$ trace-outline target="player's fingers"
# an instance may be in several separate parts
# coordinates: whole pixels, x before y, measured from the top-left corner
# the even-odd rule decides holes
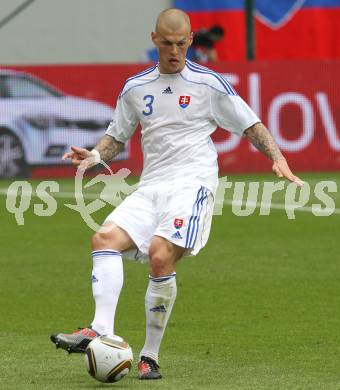
[[[62,160],[65,160],[70,159],[73,166],[78,166],[83,159],[76,154],[77,153],[72,152],[68,152],[63,155]]]
[[[283,171],[283,176],[290,181],[293,182],[295,181],[295,176],[290,172],[286,172],[288,171],[284,172]]]
[[[84,148],[80,148],[75,146],[71,146],[71,150],[77,153],[81,152],[83,149]]]
[[[274,165],[272,169],[276,176],[280,178],[284,176],[283,175],[280,169],[275,165]]]
[[[273,170],[277,175],[279,177],[284,177],[290,181],[294,182],[295,181],[295,177],[289,167],[285,159],[281,159],[273,164]]]
[[[287,164],[285,164],[282,168],[281,166],[281,171],[284,177],[288,179],[289,181],[294,182],[298,179],[292,172]]]
[[[82,157],[86,158],[89,153],[90,152],[86,149],[73,146],[71,146],[71,150],[75,153]]]
[[[287,169],[285,169],[281,170],[282,177],[284,177],[289,180],[289,181],[294,183],[298,185],[298,186],[302,186],[306,183],[298,177],[293,174],[287,166]]]
[[[73,152],[67,152],[69,153],[65,153],[62,158],[62,160],[72,159],[74,154]]]
[[[301,187],[302,186],[306,183],[298,177],[296,176],[294,176],[294,178],[293,182],[299,186]]]

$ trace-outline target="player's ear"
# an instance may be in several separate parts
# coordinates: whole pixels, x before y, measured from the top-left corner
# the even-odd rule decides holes
[[[194,35],[194,32],[191,31],[190,34],[189,42],[189,46],[192,44]]]
[[[154,44],[156,45],[156,43],[157,33],[155,32],[151,32],[151,38]]]

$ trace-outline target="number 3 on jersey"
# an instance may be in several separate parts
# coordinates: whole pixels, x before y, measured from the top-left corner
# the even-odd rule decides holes
[[[146,106],[147,110],[144,110],[142,111],[143,115],[148,116],[152,114],[153,110],[153,109],[152,105],[154,100],[154,96],[152,95],[145,95],[143,99],[145,102],[146,100]]]

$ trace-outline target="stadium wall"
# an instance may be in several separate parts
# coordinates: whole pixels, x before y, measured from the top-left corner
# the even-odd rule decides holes
[[[153,46],[150,37],[150,33],[153,29],[157,15],[162,10],[171,6],[171,0],[146,0],[142,1],[128,0],[102,0],[98,1],[88,0],[35,0],[32,4],[0,29],[0,64],[47,64],[86,63],[139,62],[143,52]],[[0,15],[0,21],[11,13],[15,8],[24,3],[24,0],[1,0]]]

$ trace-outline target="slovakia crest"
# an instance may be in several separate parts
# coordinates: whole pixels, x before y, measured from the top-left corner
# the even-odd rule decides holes
[[[174,221],[174,226],[176,229],[180,229],[183,225],[184,222],[183,219],[176,218]]]
[[[179,97],[179,104],[181,108],[186,108],[190,103],[190,96],[187,96],[183,95]]]

